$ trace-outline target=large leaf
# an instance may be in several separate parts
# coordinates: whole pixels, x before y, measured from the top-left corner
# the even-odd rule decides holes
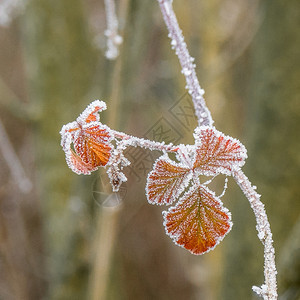
[[[230,212],[224,207],[219,199],[207,188],[201,185],[198,185],[191,188],[189,192],[185,193],[178,203],[167,211],[163,212],[164,220],[164,225],[167,233],[173,240],[177,244],[187,249],[192,253],[197,255],[202,254],[211,250],[219,243],[230,230],[232,225]]]
[[[231,137],[225,135],[212,127],[207,127],[199,127],[195,130],[196,150],[194,165],[194,168],[198,168],[201,174],[209,176],[217,175],[219,173],[230,175],[234,168],[242,166],[247,156],[245,147],[237,140]]]
[[[83,127],[77,137],[73,142],[75,151],[77,155],[79,155],[84,162],[93,166],[105,166],[110,158],[111,153],[112,145],[110,144],[111,136],[108,130],[102,125],[96,125],[95,126],[93,122],[92,125],[88,127]]]
[[[183,166],[172,161],[168,157],[164,156],[158,159],[155,164],[152,171],[150,172],[148,176],[146,188],[148,203],[161,205],[166,204],[168,205],[174,202],[185,189],[192,175],[190,169]]]

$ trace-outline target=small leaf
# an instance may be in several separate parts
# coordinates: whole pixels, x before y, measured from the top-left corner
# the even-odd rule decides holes
[[[231,137],[225,135],[212,127],[206,127],[205,126],[196,128],[194,136],[196,141],[196,152],[194,164],[194,168],[198,168],[202,175],[211,176],[219,174],[217,173],[222,173],[226,175],[231,175],[231,173],[235,167],[241,167],[244,163],[245,159],[247,158],[246,149],[239,141]]]
[[[87,127],[83,127],[77,137],[73,142],[75,151],[81,158],[85,163],[89,164],[94,167],[99,166],[105,166],[110,158],[111,153],[112,145],[110,144],[111,136],[106,126],[97,125],[93,125],[93,122],[92,125]]]
[[[69,167],[77,174],[89,174],[101,166],[105,166],[108,162],[111,156],[111,152],[113,148],[111,141],[113,137],[109,128],[98,121],[100,118],[98,112],[106,108],[106,106],[104,102],[97,100],[89,105],[79,117],[75,121],[63,126],[60,132],[61,136],[61,145],[66,155],[66,160]]]
[[[184,190],[187,186],[192,175],[191,171],[187,168],[180,165],[172,161],[166,156],[158,159],[155,164],[152,171],[148,174],[146,189],[148,202],[152,204],[156,204],[161,205],[166,204],[168,205],[174,202]]]
[[[230,230],[232,226],[230,212],[223,206],[221,201],[206,187],[199,185],[191,188],[188,192],[184,194],[180,201],[173,207],[163,213],[164,219],[164,225],[167,233],[173,240],[177,244],[185,248],[194,254],[199,255],[212,250],[225,236]]]

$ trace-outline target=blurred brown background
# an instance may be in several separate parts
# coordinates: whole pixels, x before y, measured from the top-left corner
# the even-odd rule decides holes
[[[78,176],[68,169],[60,143],[59,131],[62,125],[74,120],[92,99],[100,99],[107,102],[108,110],[102,113],[101,120],[115,129],[139,136],[179,143],[192,143],[192,133],[196,124],[177,58],[170,48],[170,42],[156,1],[124,0],[116,1],[124,40],[117,61],[107,61],[104,55],[106,43],[104,34],[106,24],[103,0],[24,0],[25,8],[16,6],[8,16],[4,14],[4,4],[13,0],[0,0],[0,34],[0,299],[10,300],[45,299],[207,299],[256,299],[250,287],[263,283],[263,249],[256,236],[255,219],[246,198],[231,179],[223,201],[232,212],[234,224],[232,231],[214,251],[198,257],[177,246],[165,235],[161,215],[162,208],[148,205],[144,191],[146,177],[157,154],[132,148],[127,154],[132,163],[126,170],[129,180],[122,188],[122,205],[109,209],[102,202],[109,192],[105,173],[97,172],[90,176]],[[241,140],[247,147],[249,156],[244,171],[262,195],[272,228],[277,261],[280,299],[300,300],[300,206],[299,171],[300,163],[299,138],[300,126],[299,77],[299,28],[300,12],[299,1],[196,0],[174,1],[174,8],[191,54],[195,59],[200,83],[206,91],[206,100],[218,129]],[[215,188],[221,194],[222,182]]]

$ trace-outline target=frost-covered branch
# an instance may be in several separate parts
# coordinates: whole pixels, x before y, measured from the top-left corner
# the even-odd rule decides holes
[[[105,54],[107,59],[113,60],[119,55],[119,51],[118,47],[122,42],[122,38],[118,33],[118,26],[119,28],[118,20],[116,15],[116,11],[115,4],[114,0],[106,0],[104,1],[105,5],[105,9],[107,22],[107,28],[105,32],[105,34],[107,38],[107,49]]]
[[[277,291],[276,274],[277,274],[275,262],[275,254],[270,226],[264,206],[264,205],[260,200],[260,195],[255,191],[255,187],[251,185],[251,182],[240,169],[234,172],[234,177],[236,181],[245,195],[248,199],[252,208],[256,218],[257,224],[256,228],[258,233],[258,237],[264,246],[264,259],[265,257],[264,269],[265,283],[260,287],[253,286],[253,289],[257,294],[261,296],[266,300],[273,300],[277,299]]]
[[[264,206],[260,200],[260,196],[255,190],[248,179],[244,174],[241,169],[236,170],[232,173],[236,181],[248,199],[256,217],[257,224],[258,236],[264,246],[264,257],[265,261],[264,266],[265,283],[260,287],[252,287],[255,292],[266,300],[273,300],[277,299],[276,269],[275,260],[275,251],[273,245],[272,235],[269,222],[265,211]],[[199,125],[205,125],[212,126],[213,122],[209,111],[203,97],[204,92],[201,88],[195,71],[195,66],[189,53],[180,28],[178,24],[177,19],[172,6],[172,0],[157,0],[160,6],[163,17],[169,31],[169,36],[171,39],[171,44],[175,51],[179,59],[182,68],[182,72],[186,78],[187,88],[192,97],[195,109],[195,113],[198,119]]]
[[[122,139],[123,144],[127,146],[140,147],[145,149],[161,151],[166,152],[175,152],[178,150],[178,146],[174,146],[171,142],[170,144],[166,144],[163,142],[158,142],[142,138],[140,138],[126,134],[122,132],[114,131],[116,130],[111,130],[115,138]]]
[[[198,119],[199,126],[205,125],[208,126],[213,126],[213,121],[210,112],[207,107],[203,95],[204,95],[204,91],[200,86],[195,70],[194,58],[191,57],[188,50],[181,30],[178,24],[177,19],[172,7],[172,1],[168,0],[158,0],[164,20],[166,24],[168,29],[172,47],[174,49],[179,60],[182,68],[182,72],[186,79],[186,87],[189,93],[192,97],[195,109],[195,113]]]
[[[192,97],[199,126],[194,130],[195,145],[177,145],[161,143],[131,136],[114,130],[100,122],[100,113],[107,108],[105,102],[98,100],[93,101],[79,116],[76,120],[63,126],[61,132],[61,146],[65,152],[67,164],[75,173],[88,175],[100,167],[104,167],[109,177],[114,192],[118,191],[122,183],[128,180],[122,170],[131,163],[125,156],[125,149],[130,146],[162,151],[163,153],[155,162],[152,170],[147,176],[146,193],[148,202],[152,204],[165,205],[176,204],[163,212],[164,224],[167,233],[175,243],[196,255],[200,255],[214,249],[232,228],[231,213],[224,207],[220,198],[204,184],[200,182],[200,176],[232,175],[248,199],[256,217],[258,236],[264,246],[264,262],[265,283],[260,287],[253,287],[253,290],[266,300],[277,300],[277,293],[275,255],[271,231],[267,216],[259,195],[241,170],[247,157],[246,148],[237,140],[218,131],[213,125],[213,120],[203,97],[204,91],[199,84],[194,65],[172,7],[172,0],[158,0],[171,40],[171,44],[178,56],[187,85],[187,89]],[[108,19],[108,26],[113,32],[117,32],[117,23],[114,13],[114,2],[107,0],[106,4],[110,15]],[[175,153],[176,160],[170,158],[167,152]]]

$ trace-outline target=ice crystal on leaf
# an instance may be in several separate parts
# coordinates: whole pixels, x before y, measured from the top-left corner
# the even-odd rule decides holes
[[[105,166],[108,162],[110,158],[113,145],[110,143],[112,139],[112,135],[108,127],[99,122],[100,118],[98,112],[106,109],[106,104],[102,101],[96,100],[89,105],[77,119],[76,121],[63,126],[60,132],[62,137],[61,144],[66,155],[66,160],[69,167],[77,174],[89,174],[100,166]]]
[[[232,225],[230,213],[222,204],[219,198],[203,184],[200,184],[199,175],[212,176],[216,176],[219,174],[231,175],[232,171],[242,166],[247,156],[245,147],[237,140],[227,136],[218,131],[213,127],[202,126],[196,128],[194,135],[196,144],[192,147],[178,147],[178,155],[179,163],[173,162],[165,155],[158,159],[155,164],[153,170],[149,173],[146,188],[148,201],[153,204],[170,204],[179,199],[178,203],[167,211],[163,212],[164,218],[164,224],[167,234],[173,239],[175,243],[185,248],[194,254],[202,254],[211,250],[219,243],[230,230]],[[188,186],[189,188],[181,197],[181,195]]]

